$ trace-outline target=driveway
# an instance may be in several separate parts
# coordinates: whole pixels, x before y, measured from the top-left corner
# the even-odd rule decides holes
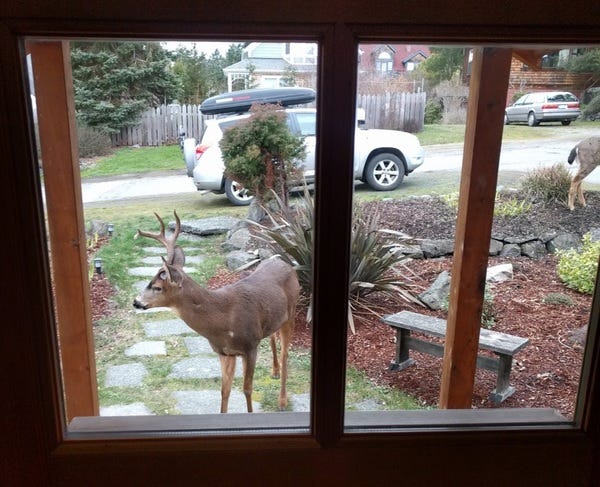
[[[97,202],[174,194],[182,194],[199,195],[190,177],[186,177],[183,167],[180,173],[153,173],[142,175],[98,179],[84,181],[82,185],[83,204]],[[558,163],[563,164],[575,173],[578,165],[570,166],[566,162],[570,151],[581,139],[591,135],[600,135],[598,129],[569,127],[564,137],[503,142],[500,163],[500,172],[526,172],[539,167],[547,167]],[[460,171],[462,166],[463,150],[463,143],[425,146],[425,163],[415,170],[414,174],[407,178],[407,182],[418,174],[440,171]],[[600,170],[596,169],[586,178],[586,182],[600,184]],[[545,130],[542,125],[531,130]]]

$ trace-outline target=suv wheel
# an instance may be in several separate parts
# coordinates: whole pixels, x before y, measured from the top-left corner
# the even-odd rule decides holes
[[[230,202],[237,206],[246,206],[250,204],[254,197],[246,188],[239,183],[228,178],[227,178],[224,185],[225,193]]]
[[[534,112],[530,112],[528,115],[528,125],[531,127],[539,125],[540,122],[537,120]]]
[[[507,114],[505,112],[504,117],[504,123],[505,125],[509,125],[510,123],[509,119]]]
[[[365,175],[366,180],[369,186],[375,190],[380,191],[390,191],[396,189],[402,183],[405,173],[405,168],[402,160],[393,154],[387,153],[383,153],[376,156],[371,159],[366,166]]]

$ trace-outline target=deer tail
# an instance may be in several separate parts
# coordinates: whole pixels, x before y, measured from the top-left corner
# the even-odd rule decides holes
[[[575,160],[577,156],[577,146],[575,146],[571,151],[569,155],[567,160],[569,164],[572,164]]]

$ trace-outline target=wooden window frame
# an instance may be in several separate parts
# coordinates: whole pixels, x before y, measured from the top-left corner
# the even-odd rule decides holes
[[[14,210],[6,218],[16,236],[7,235],[7,247],[13,257],[7,265],[14,282],[3,288],[3,296],[10,301],[16,327],[6,330],[12,346],[1,346],[5,364],[29,364],[34,374],[18,373],[17,380],[7,377],[11,400],[2,405],[2,417],[12,420],[7,429],[13,448],[6,458],[18,467],[9,467],[9,477],[19,486],[24,478],[37,480],[36,484],[95,485],[131,479],[174,483],[195,478],[208,484],[222,480],[224,470],[231,484],[289,478],[290,468],[298,473],[289,484],[331,481],[356,483],[388,480],[395,465],[411,466],[404,479],[443,480],[451,472],[460,472],[460,481],[494,479],[502,460],[503,475],[514,471],[521,481],[561,480],[587,484],[592,479],[595,452],[598,445],[599,375],[597,327],[599,317],[597,299],[594,303],[577,418],[572,426],[529,428],[512,425],[496,428],[379,434],[344,435],[343,417],[348,249],[339,245],[340,235],[350,235],[352,175],[344,161],[352,159],[353,103],[357,43],[382,39],[409,42],[452,42],[470,45],[502,43],[599,43],[598,31],[582,14],[559,35],[548,35],[544,18],[526,29],[478,24],[485,14],[466,20],[471,25],[467,34],[452,11],[440,6],[439,15],[451,23],[421,25],[418,11],[411,24],[402,24],[398,18],[377,20],[356,7],[346,11],[341,22],[336,4],[316,12],[321,25],[288,5],[277,13],[264,24],[249,21],[225,7],[219,15],[231,14],[242,24],[191,24],[188,20],[198,14],[184,9],[175,15],[159,11],[150,15],[150,23],[106,19],[96,11],[90,9],[87,22],[77,22],[78,11],[46,12],[42,22],[29,19],[37,14],[17,5],[17,18],[2,15],[0,53],[4,74],[0,87],[0,106],[4,107],[3,129],[0,134],[0,146],[5,162],[1,167],[5,190],[1,197],[5,208]],[[45,247],[39,178],[32,146],[33,128],[27,116],[23,62],[23,36],[61,38],[73,36],[194,38],[199,31],[208,38],[235,38],[242,28],[244,37],[259,39],[266,32],[277,38],[320,40],[319,133],[319,159],[332,162],[319,168],[318,180],[322,186],[339,190],[317,192],[317,242],[315,252],[315,328],[313,362],[312,426],[310,435],[199,438],[171,438],[67,439],[59,388],[47,251]],[[489,137],[493,146],[500,136],[477,130],[482,120],[477,115],[467,137],[477,147],[477,136]],[[489,189],[467,186],[467,211],[480,195],[486,201]],[[306,21],[292,27],[284,25],[289,15]],[[439,469],[432,471],[428,459],[435,457]],[[367,18],[373,22],[367,26],[352,22]],[[166,15],[163,22],[152,21],[152,16]],[[125,5],[125,12],[135,12],[134,5]],[[496,175],[485,173],[486,185]],[[481,169],[475,168],[474,176],[482,176]],[[469,465],[459,465],[466,455]]]

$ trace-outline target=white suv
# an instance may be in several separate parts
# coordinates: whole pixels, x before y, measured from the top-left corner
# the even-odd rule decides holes
[[[359,109],[355,134],[354,173],[356,179],[367,183],[371,188],[381,191],[388,191],[396,189],[406,176],[424,162],[424,151],[416,136],[401,131],[360,128],[364,125],[364,111]],[[217,193],[225,193],[230,201],[236,205],[248,205],[253,197],[239,184],[224,176],[224,164],[219,144],[224,132],[251,114],[245,114],[207,120],[206,127],[201,143],[197,145],[195,139],[185,139],[184,144],[184,159],[186,163],[188,176],[192,177],[198,190],[210,190]],[[314,182],[315,169],[316,110],[312,108],[287,108],[286,112],[288,126],[293,133],[304,139],[306,151],[303,167],[305,180],[309,183]]]

